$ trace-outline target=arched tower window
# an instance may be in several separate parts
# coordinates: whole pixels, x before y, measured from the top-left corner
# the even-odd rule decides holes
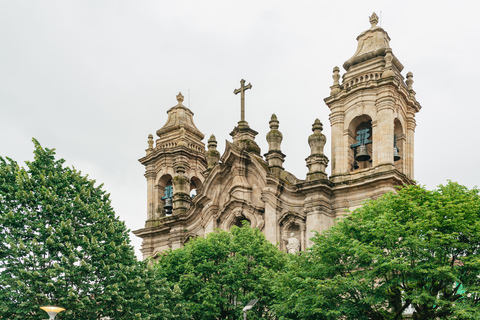
[[[201,180],[194,176],[190,180],[190,196],[192,199],[198,194],[198,190],[200,189],[202,185]]]
[[[354,171],[358,169],[363,169],[372,167],[373,149],[373,142],[374,144],[371,118],[365,115],[355,118],[351,123],[349,129],[349,159],[350,171]]]
[[[394,162],[396,169],[403,173],[405,172],[404,167],[404,160],[405,142],[406,138],[403,129],[403,127],[399,119],[395,119],[394,124]]]
[[[159,205],[157,210],[160,214],[160,216],[169,216],[172,214],[173,204],[172,199],[173,201],[173,191],[172,178],[169,174],[162,176],[157,186],[159,190],[159,194],[160,198]]]

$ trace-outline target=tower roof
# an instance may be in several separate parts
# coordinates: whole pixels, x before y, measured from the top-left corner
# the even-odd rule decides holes
[[[344,69],[348,72],[352,66],[354,66],[377,57],[386,55],[387,50],[391,50],[389,44],[390,38],[385,30],[377,25],[378,21],[378,16],[374,13],[369,17],[371,28],[361,33],[357,38],[358,44],[357,49],[353,56],[343,64]],[[394,57],[392,62],[399,72],[403,70],[403,66],[396,57]]]
[[[156,131],[157,136],[159,136],[161,140],[166,140],[177,139],[179,135],[185,135],[189,137],[197,142],[199,142],[204,138],[204,134],[196,127],[194,123],[193,118],[194,113],[183,104],[184,97],[180,92],[177,96],[178,104],[174,106],[167,111],[168,117],[167,121],[163,127]]]

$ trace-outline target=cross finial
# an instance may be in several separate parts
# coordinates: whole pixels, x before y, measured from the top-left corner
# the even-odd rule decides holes
[[[252,87],[251,83],[245,86],[245,80],[243,79],[239,82],[241,83],[241,87],[239,89],[235,89],[234,92],[235,95],[239,93],[241,93],[241,119],[240,123],[245,123],[245,92],[247,89],[251,89]]]

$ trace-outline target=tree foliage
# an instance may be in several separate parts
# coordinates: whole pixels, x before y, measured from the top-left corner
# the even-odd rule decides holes
[[[314,238],[315,244],[307,254],[297,257],[288,265],[287,272],[280,277],[276,289],[278,300],[276,309],[283,319],[404,319],[406,311],[413,310],[412,319],[480,319],[480,198],[477,189],[470,190],[458,184],[450,182],[434,191],[429,191],[419,186],[408,186],[398,190],[397,194],[390,193],[375,201],[370,201],[349,215],[343,218],[330,229]]]
[[[269,307],[273,301],[272,288],[274,274],[282,269],[286,260],[286,255],[265,239],[261,231],[246,224],[242,228],[232,227],[231,232],[218,230],[209,234],[204,238],[197,238],[187,243],[184,248],[168,252],[160,257],[156,266],[159,273],[173,283],[178,285],[181,289],[188,313],[192,319],[240,319],[242,315],[242,308],[252,299],[259,299],[258,303],[248,313],[248,319],[267,319],[272,318]]]
[[[43,305],[60,305],[67,310],[58,315],[57,319],[97,319],[108,316],[114,319],[131,319],[135,318],[170,319],[169,309],[176,307],[164,303],[166,299],[173,301],[178,293],[169,290],[165,281],[156,277],[153,270],[144,263],[137,263],[124,223],[118,220],[110,204],[109,195],[99,186],[95,186],[95,181],[83,176],[74,169],[63,166],[64,159],[56,160],[54,151],[43,147],[35,140],[34,162],[26,162],[26,168],[22,168],[12,159],[0,157],[0,318],[15,319],[42,319],[47,316],[39,307]]]

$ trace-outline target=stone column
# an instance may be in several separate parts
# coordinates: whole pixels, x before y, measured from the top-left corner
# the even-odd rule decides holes
[[[147,180],[147,220],[150,220],[155,219],[156,202],[155,199],[155,183],[156,175],[154,165],[147,165],[146,167],[146,171],[145,176]]]
[[[185,169],[183,165],[177,165],[175,169],[176,173],[175,177],[172,179],[173,191],[173,214],[181,213],[187,210],[190,206],[190,202],[191,200],[189,194],[190,189],[189,180],[185,175]]]
[[[307,213],[306,222],[306,232],[305,236],[306,248],[310,248],[313,244],[313,243],[310,239],[315,235],[314,231],[318,231],[321,227],[319,212],[313,211]]]
[[[348,172],[348,166],[346,154],[344,150],[348,144],[348,129],[346,135],[344,133],[344,113],[339,111],[335,111],[330,114],[331,132],[331,146],[332,168],[332,175],[337,175],[343,173]]]
[[[416,123],[413,112],[409,112],[407,121],[406,144],[406,149],[404,155],[407,169],[406,174],[409,179],[414,180],[414,136],[416,125]]]
[[[306,251],[306,245],[307,241],[306,236],[306,225],[302,220],[299,224],[300,228],[300,234],[301,240],[300,238],[301,243],[301,247],[300,251]]]
[[[393,161],[394,152],[393,154],[394,138],[394,111],[395,99],[392,91],[389,90],[381,94],[381,97],[376,101],[377,119],[377,124],[375,138],[373,142],[376,146],[375,149],[378,156],[374,157],[378,160],[377,164],[373,163],[373,166],[389,165],[392,167],[383,169],[386,170],[393,168],[394,159]]]
[[[315,232],[321,232],[329,228],[333,225],[334,218],[326,214],[321,207],[313,206],[305,210],[306,214],[305,230],[306,248],[310,248],[314,243],[310,239],[315,236]]]
[[[414,134],[416,126],[415,116],[415,112],[414,112],[409,108],[407,112],[407,130],[406,134],[407,140],[406,142],[408,154],[406,151],[405,153],[405,160],[407,164],[408,168],[406,172],[407,177],[414,180]],[[410,98],[415,99],[416,92],[413,89],[413,75],[412,71],[407,73],[407,78],[405,82],[406,83]]]
[[[264,199],[265,205],[265,211],[264,215],[265,219],[265,227],[264,227],[266,239],[272,243],[275,244],[281,240],[277,236],[277,228],[278,228],[276,208],[274,195],[270,192],[267,191]]]

